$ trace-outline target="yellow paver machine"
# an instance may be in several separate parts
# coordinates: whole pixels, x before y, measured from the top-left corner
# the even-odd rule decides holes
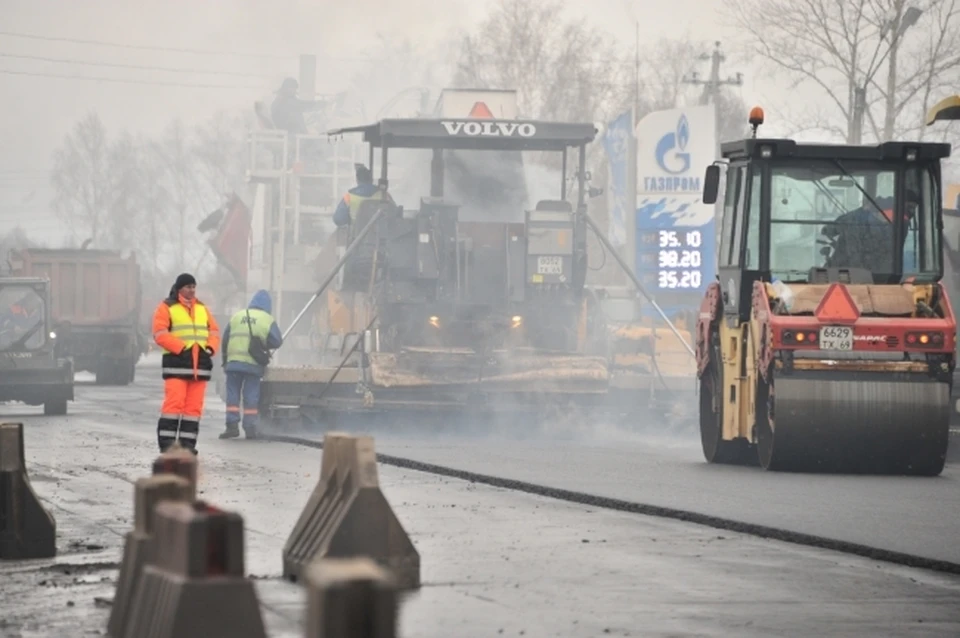
[[[287,329],[288,335],[306,315],[314,331],[317,352],[331,356],[306,365],[270,365],[263,380],[261,409],[275,420],[302,418],[322,425],[349,413],[392,415],[416,412],[418,421],[429,413],[470,417],[504,413],[511,418],[520,413],[578,421],[588,412],[602,414],[611,407],[606,335],[584,286],[587,272],[587,233],[589,227],[623,268],[628,268],[587,213],[589,173],[585,169],[586,149],[597,133],[593,124],[522,120],[418,118],[388,120],[331,132],[331,136],[360,135],[369,146],[371,168],[378,149],[379,197],[369,199],[355,208],[350,225],[339,228],[337,240],[316,267],[324,282]],[[534,194],[530,174],[543,170],[523,162],[524,153],[555,157],[556,191]],[[419,204],[408,209],[398,203],[412,198]],[[397,185],[388,189],[388,167]]]

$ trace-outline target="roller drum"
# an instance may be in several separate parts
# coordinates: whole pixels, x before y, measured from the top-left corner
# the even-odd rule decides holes
[[[889,375],[872,373],[805,373],[775,376],[771,397],[773,433],[761,426],[758,433],[761,464],[770,470],[898,474],[939,475],[943,468],[949,439],[950,385],[919,374],[899,375],[893,380]]]

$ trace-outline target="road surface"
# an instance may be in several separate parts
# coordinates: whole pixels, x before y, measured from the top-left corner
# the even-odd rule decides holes
[[[402,602],[400,625],[403,637],[466,636],[862,636],[960,636],[960,578],[656,518],[613,512],[381,465],[383,491],[421,554],[423,587]],[[115,586],[124,533],[131,528],[133,481],[146,474],[155,454],[155,423],[159,385],[147,366],[135,386],[124,388],[80,386],[67,418],[42,417],[39,408],[0,406],[2,420],[22,420],[27,427],[27,461],[34,487],[57,518],[59,556],[54,560],[0,563],[0,636],[103,635]],[[278,443],[217,440],[224,408],[211,391],[201,437],[200,497],[245,516],[248,571],[256,585],[271,638],[302,636],[303,590],[280,579],[282,546],[319,475],[320,451]],[[615,455],[597,477],[572,445],[562,451],[529,443],[500,450],[527,468],[551,467],[539,461],[544,449],[565,460],[569,472],[598,487],[637,473],[637,465]],[[378,451],[396,451],[412,442],[385,444],[378,438]],[[474,448],[477,444],[460,441],[448,445]]]

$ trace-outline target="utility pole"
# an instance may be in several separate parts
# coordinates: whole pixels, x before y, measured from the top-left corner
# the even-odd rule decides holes
[[[722,139],[720,113],[720,90],[722,86],[743,86],[743,75],[739,72],[725,79],[721,79],[720,70],[725,57],[721,50],[721,41],[715,41],[715,48],[711,55],[704,53],[697,57],[700,61],[711,61],[711,67],[709,79],[705,80],[700,79],[696,71],[692,72],[689,77],[685,76],[681,79],[681,83],[693,85],[702,85],[703,89],[699,101],[700,105],[714,104],[715,131],[716,139],[715,158],[721,157],[721,147]],[[718,222],[715,227],[717,247],[719,246],[722,212],[723,199],[719,199],[714,205],[715,218]]]
[[[854,83],[852,87],[853,103],[852,115],[848,127],[848,143],[861,145],[865,118],[867,110],[867,88],[889,54],[890,60],[888,67],[886,106],[883,135],[885,140],[889,140],[892,136],[895,123],[895,91],[897,76],[897,55],[901,39],[908,28],[916,24],[924,11],[914,6],[907,7],[902,1],[895,5],[894,15],[881,26],[875,51],[862,80]],[[883,44],[887,42],[889,36],[889,45],[878,61],[877,57]]]
[[[699,78],[699,74],[695,71],[688,76],[684,76],[681,81],[685,84],[700,85],[704,87],[699,101],[699,105],[706,105],[712,102],[717,105],[721,86],[743,86],[743,75],[739,72],[725,79],[720,79],[720,66],[726,59],[720,48],[722,44],[717,40],[712,54],[701,54],[697,59],[711,62],[710,79],[704,80]]]

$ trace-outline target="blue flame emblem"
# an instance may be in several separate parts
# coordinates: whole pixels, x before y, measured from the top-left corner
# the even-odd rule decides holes
[[[689,122],[685,115],[681,115],[677,128],[676,135],[677,133],[677,147],[682,151],[686,150],[686,147],[689,140],[690,131],[689,130]]]
[[[667,173],[675,175],[684,173],[690,169],[691,163],[690,153],[685,152],[690,139],[690,128],[689,121],[682,113],[674,131],[666,134],[657,142],[655,149],[655,158],[659,167]]]

